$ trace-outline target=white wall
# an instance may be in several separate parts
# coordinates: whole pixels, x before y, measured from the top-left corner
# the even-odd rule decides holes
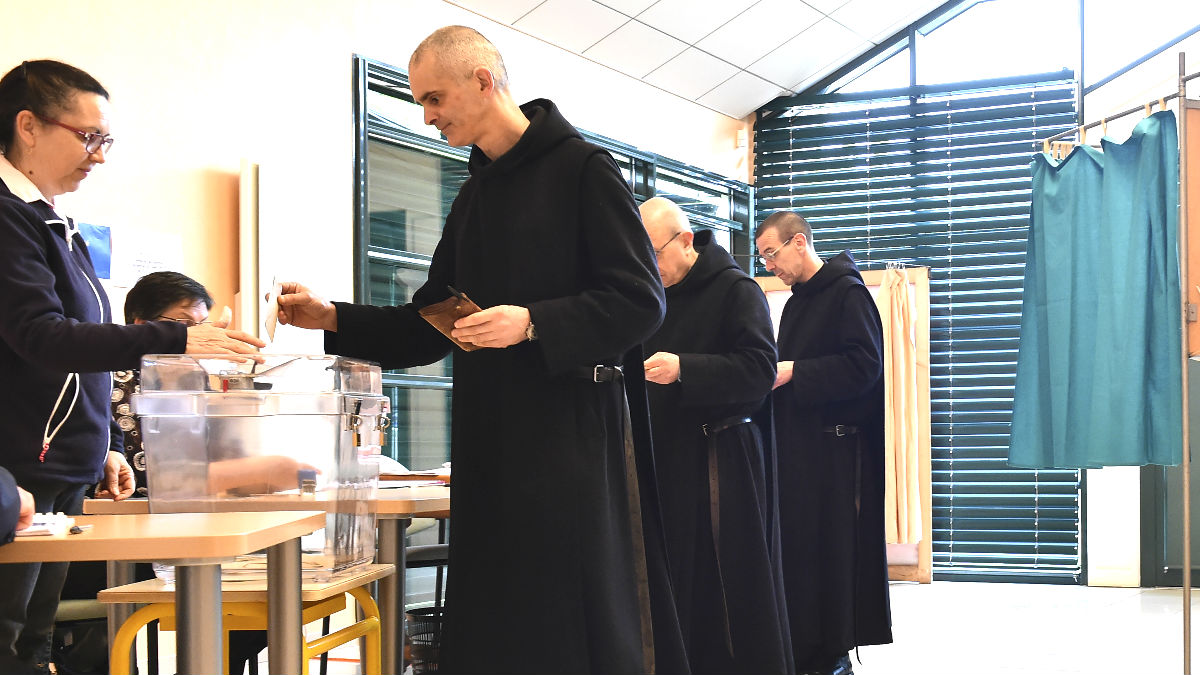
[[[517,98],[552,97],[576,126],[737,178],[744,169],[744,153],[733,149],[736,130],[746,125],[683,100],[439,0],[211,0],[201,3],[112,0],[104,2],[12,3],[5,7],[5,37],[0,43],[0,70],[6,71],[26,59],[55,58],[77,65],[97,77],[112,94],[114,146],[106,166],[93,173],[78,193],[61,199],[64,210],[87,221],[114,226],[114,245],[166,231],[182,235],[184,271],[207,283],[219,303],[233,304],[237,273],[237,171],[242,157],[260,164],[260,222],[262,275],[301,279],[334,299],[352,296],[352,146],[351,55],[355,53],[403,67],[417,42],[437,27],[455,22],[476,27],[495,42],[506,57]]]

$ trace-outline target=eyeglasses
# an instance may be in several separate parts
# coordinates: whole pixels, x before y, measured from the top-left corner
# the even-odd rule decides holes
[[[756,256],[763,262],[773,262],[785,246],[793,242],[795,238],[794,236],[773,250],[767,250]]]
[[[43,117],[35,113],[36,117],[44,122],[55,125],[72,132],[78,135],[83,140],[85,149],[90,154],[97,153],[102,147],[105,153],[107,153],[115,140],[111,135],[88,132],[68,125],[56,120]]]
[[[211,324],[211,320],[206,319],[206,320],[198,322],[190,318],[178,318],[165,316],[161,316],[156,317],[156,320],[165,320],[183,324],[188,327]]]
[[[657,259],[658,258],[661,257],[665,250],[668,245],[683,233],[683,230],[677,232],[661,247],[653,250]]]

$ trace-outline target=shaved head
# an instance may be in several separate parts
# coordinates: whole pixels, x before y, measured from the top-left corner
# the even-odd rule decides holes
[[[465,79],[472,77],[475,70],[481,67],[487,69],[491,73],[497,89],[506,90],[508,86],[508,75],[502,58],[495,45],[477,31],[466,26],[446,26],[435,31],[421,42],[411,56],[409,64],[410,70],[419,62],[429,58],[448,73]]]
[[[669,237],[680,231],[690,231],[689,222],[684,212],[674,201],[661,197],[653,197],[638,207],[644,224],[652,238],[659,236]]]
[[[780,210],[773,213],[765,219],[758,229],[758,237],[767,231],[775,230],[780,241],[786,241],[798,234],[803,234],[808,243],[812,245],[812,230],[806,220],[797,212]]]

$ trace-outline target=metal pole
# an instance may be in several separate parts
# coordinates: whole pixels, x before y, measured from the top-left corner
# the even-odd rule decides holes
[[[395,564],[395,573],[379,579],[377,600],[380,610],[383,638],[381,642],[382,670],[383,675],[398,675],[404,671],[405,633],[405,580],[406,564],[405,531],[411,522],[410,518],[381,518],[377,520],[378,536],[378,562]]]
[[[224,672],[225,668],[223,661],[221,601],[221,568],[219,564],[180,565],[176,564],[177,664],[180,675],[207,675]]]
[[[108,644],[111,645],[115,644],[115,635],[117,631],[132,614],[136,609],[135,605],[127,603],[111,603],[106,605]],[[133,562],[115,561],[109,560],[106,564],[107,589],[135,582],[135,566]],[[137,664],[136,648],[131,646],[130,663]]]
[[[1183,533],[1183,674],[1191,675],[1191,579],[1190,482],[1189,403],[1187,302],[1189,283],[1188,276],[1187,167],[1187,132],[1186,59],[1184,51],[1178,54],[1179,79],[1178,86],[1180,161],[1179,230],[1179,240],[1183,302],[1181,309],[1181,320],[1183,331],[1182,408],[1183,412],[1182,485]]]
[[[297,538],[270,547],[267,551],[268,630],[268,672],[272,675],[294,675],[303,672],[301,580],[301,541]]]

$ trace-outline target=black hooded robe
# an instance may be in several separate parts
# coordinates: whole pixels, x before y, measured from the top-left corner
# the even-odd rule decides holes
[[[884,440],[882,328],[876,305],[849,254],[844,252],[827,261],[808,282],[795,284],[781,316],[779,335],[779,360],[794,361],[793,380],[774,391],[785,584],[797,671],[829,667],[831,660],[861,645],[891,643],[891,628],[884,527]],[[836,434],[837,424],[855,428],[857,433]]]
[[[539,337],[504,349],[454,350],[451,451],[454,473],[446,616],[441,648],[441,673],[584,673],[683,672],[687,667],[670,594],[649,447],[637,444],[638,493],[627,479],[625,398],[620,381],[596,383],[580,376],[597,364],[619,365],[630,352],[639,367],[626,373],[634,437],[648,440],[638,345],[660,324],[664,301],[652,251],[630,191],[611,156],[581,138],[550,101],[536,100],[521,107],[532,123],[514,147],[493,161],[474,147],[469,163],[470,177],[456,197],[431,263],[428,279],[408,306],[374,307],[337,303],[338,332],[325,334],[327,351],[377,360],[385,369],[432,363],[448,354],[453,344],[421,319],[416,310],[447,298],[450,284],[484,308],[501,304],[527,306]],[[643,620],[647,592],[654,620]],[[655,648],[644,649],[652,625]]]
[[[710,231],[699,231],[694,238],[699,256],[683,280],[666,289],[667,311],[662,327],[645,345],[647,356],[662,351],[679,355],[681,380],[665,385],[647,382],[672,581],[690,665],[694,673],[783,673],[792,671],[778,544],[775,489],[766,482],[773,472],[774,454],[764,450],[762,437],[756,424],[738,424],[715,434],[718,484],[720,563],[713,542],[709,465],[709,440],[702,427],[752,417],[769,397],[775,376],[776,352],[769,309],[761,289],[712,238]]]

